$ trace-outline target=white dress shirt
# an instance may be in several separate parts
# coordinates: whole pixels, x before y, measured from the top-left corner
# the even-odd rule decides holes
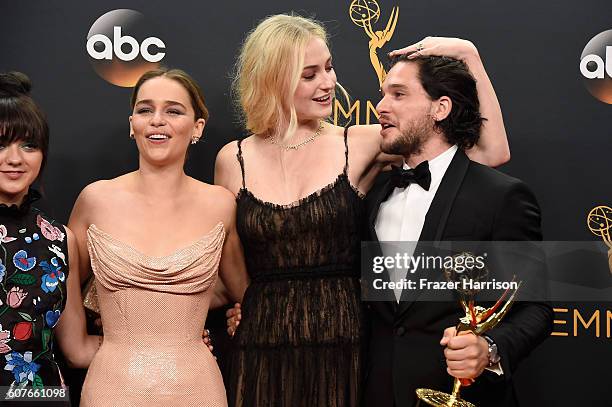
[[[380,242],[389,241],[418,242],[427,213],[444,175],[458,148],[454,145],[430,161],[429,168],[431,175],[431,183],[428,192],[415,182],[404,188],[395,188],[386,200],[380,205],[375,224],[375,231]],[[407,270],[402,270],[400,274],[394,270],[389,270],[392,280],[398,281],[406,276]],[[401,295],[401,289],[395,289],[395,295],[398,302]],[[408,169],[410,168],[405,162],[403,168]],[[395,253],[382,253],[387,256]],[[410,256],[414,253],[406,253]]]
[[[413,183],[405,188],[395,188],[386,200],[380,205],[375,224],[376,233],[379,241],[384,242],[402,241],[407,242],[417,242],[423,229],[425,218],[441,182],[458,148],[454,145],[430,161],[429,166],[431,177],[431,182],[429,190],[424,190],[420,185]],[[389,270],[391,281],[398,281],[406,277],[407,271]],[[499,375],[504,374],[500,364],[485,368]],[[394,290],[397,302],[400,301],[402,291],[401,288]],[[395,252],[386,254],[384,244],[382,253],[386,256],[394,256]],[[404,162],[403,169],[411,168]],[[417,245],[405,245],[413,249]],[[410,257],[414,253],[407,253]]]

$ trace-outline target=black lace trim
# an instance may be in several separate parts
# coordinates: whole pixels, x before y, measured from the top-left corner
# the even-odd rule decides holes
[[[263,206],[278,210],[285,210],[297,208],[311,203],[335,188],[342,180],[345,180],[352,190],[360,200],[365,199],[365,194],[361,193],[357,188],[350,183],[348,176],[344,173],[340,173],[333,182],[296,201],[286,204],[281,204],[265,201],[257,197],[249,190],[245,187],[241,188],[236,196],[236,201],[239,201],[242,195],[248,197],[255,202]]]
[[[28,192],[23,199],[22,203],[20,205],[14,204],[7,205],[7,204],[0,203],[0,215],[23,215],[27,214],[30,208],[32,203],[40,199],[41,195],[37,190],[30,188]]]

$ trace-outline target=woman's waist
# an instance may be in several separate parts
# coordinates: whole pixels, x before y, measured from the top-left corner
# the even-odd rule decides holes
[[[130,391],[142,391],[156,393],[166,393],[181,392],[181,388],[197,386],[204,386],[211,381],[216,382],[220,380],[220,372],[212,354],[201,340],[199,345],[176,347],[171,346],[167,347],[161,346],[156,347],[138,346],[110,343],[106,340],[94,358],[89,368],[85,387],[90,386],[128,386]]]
[[[201,330],[197,335],[191,335],[185,338],[184,333],[177,333],[175,336],[171,335],[156,335],[154,331],[147,334],[135,334],[109,333],[106,328],[102,346],[99,351],[110,352],[117,352],[123,354],[128,352],[135,353],[140,352],[144,354],[155,353],[175,354],[179,355],[188,352],[199,352],[203,349],[207,349],[203,343]]]
[[[189,341],[182,343],[137,343],[133,341],[115,341],[105,338],[103,343],[93,359],[91,367],[95,366],[114,370],[119,369],[129,375],[144,372],[149,375],[153,374],[165,376],[179,370],[194,369],[197,364],[210,360],[214,361],[210,351],[200,337],[198,341]]]

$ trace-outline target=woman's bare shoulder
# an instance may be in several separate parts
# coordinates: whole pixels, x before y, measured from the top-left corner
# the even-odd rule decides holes
[[[112,179],[103,180],[99,180],[91,183],[84,188],[79,195],[79,199],[83,199],[87,201],[96,201],[102,198],[108,199],[110,194],[114,194],[125,188],[133,176],[133,173],[127,173]]]
[[[253,143],[258,136],[252,135],[240,140],[236,139],[231,141],[227,143],[221,148],[217,154],[217,165],[222,164],[226,164],[233,162],[237,163],[237,158],[239,150],[239,142],[242,149],[246,148]]]
[[[359,125],[351,126],[348,131],[348,135],[350,140],[354,140],[366,144],[373,144],[378,147],[380,143],[381,137],[380,133],[381,127],[377,124],[373,124],[371,125]]]
[[[198,180],[191,178],[192,186],[198,197],[198,199],[206,199],[210,198],[217,199],[221,201],[224,201],[228,199],[234,199],[232,194],[229,190],[222,186],[208,183]]]
[[[202,209],[202,213],[207,216],[218,217],[227,226],[234,222],[236,207],[236,199],[235,195],[223,186],[216,185],[194,180],[194,194],[193,204]]]

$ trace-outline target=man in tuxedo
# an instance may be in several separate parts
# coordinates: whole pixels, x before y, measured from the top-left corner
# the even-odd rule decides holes
[[[382,126],[382,152],[404,156],[404,166],[380,174],[367,197],[367,241],[541,241],[540,210],[534,195],[523,182],[470,160],[465,152],[477,142],[482,124],[475,81],[463,62],[443,57],[401,57],[393,61],[382,87],[383,97],[377,106]],[[476,379],[473,385],[461,389],[461,397],[480,406],[514,406],[517,402],[511,380],[519,361],[551,333],[553,316],[551,307],[543,302],[517,302],[499,325],[481,337],[469,334],[455,336],[455,327],[462,314],[458,302],[423,302],[410,290],[404,290],[388,301],[367,302],[370,326],[364,397],[366,407],[409,407],[417,404],[416,389],[422,387],[451,392],[453,377]]]

